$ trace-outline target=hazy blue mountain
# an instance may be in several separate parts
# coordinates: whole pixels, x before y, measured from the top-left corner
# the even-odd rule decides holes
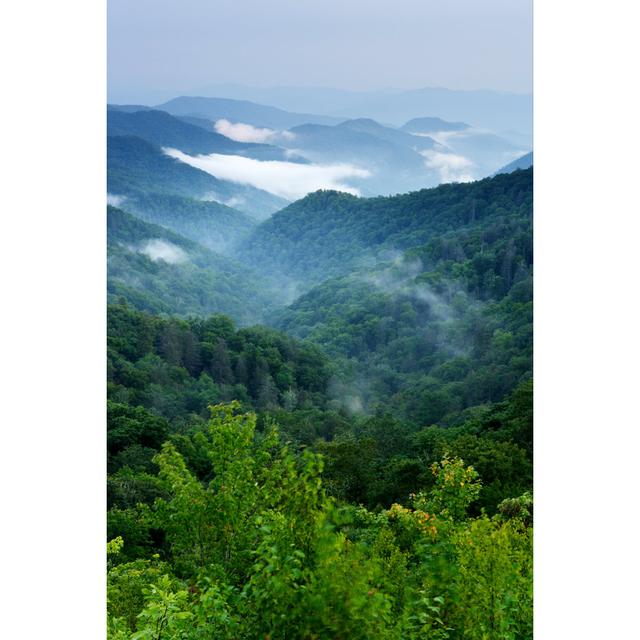
[[[132,194],[121,200],[121,207],[143,220],[147,222],[161,225],[218,253],[229,255],[237,244],[246,238],[256,225],[255,220],[242,212],[214,201],[202,201],[175,195],[152,193]]]
[[[258,219],[263,219],[287,204],[286,200],[256,188],[218,179],[202,171],[168,156],[157,146],[152,143],[135,136],[109,136],[107,142],[108,192],[118,196],[137,195],[147,193],[174,195],[201,200],[213,200],[231,205]]]
[[[498,168],[524,151],[521,147],[495,134],[470,129],[454,132],[450,135],[446,135],[440,140],[455,153],[471,159],[478,169],[478,173],[483,176],[490,175]]]
[[[130,112],[109,109],[107,119],[108,135],[113,136],[132,135],[140,137],[163,147],[172,147],[192,155],[213,153],[239,155],[266,160],[284,160],[288,158],[283,149],[271,145],[240,142],[235,141],[214,131],[208,131],[173,116],[166,112],[157,110],[145,110]]]
[[[361,92],[327,87],[298,87],[294,86],[262,87],[249,86],[233,83],[222,83],[198,88],[191,92],[193,95],[212,96],[224,96],[238,100],[243,100],[276,106],[281,109],[296,112],[314,112],[326,114],[340,114],[343,107],[349,106],[360,101],[365,93]]]
[[[112,303],[124,298],[129,304],[143,311],[181,315],[221,313],[228,314],[241,324],[254,324],[277,302],[260,275],[160,226],[147,223],[117,208],[107,207],[108,271],[108,298]]]
[[[263,183],[256,182],[255,171],[268,170],[265,166],[248,166],[228,173],[237,183],[214,178],[193,167],[176,167],[176,161],[165,158],[152,160],[153,153],[162,155],[161,147],[173,147],[189,155],[212,154],[242,156],[261,161],[275,160],[326,165],[346,164],[367,171],[368,175],[346,177],[342,183],[365,196],[390,195],[431,187],[441,183],[464,182],[491,175],[528,149],[490,131],[475,128],[462,121],[450,121],[434,116],[414,118],[399,127],[386,125],[371,118],[359,117],[328,124],[310,122],[282,128],[293,119],[306,118],[307,114],[291,113],[250,102],[216,98],[180,97],[160,106],[177,114],[156,109],[136,110],[131,105],[125,110],[113,108],[108,109],[108,130],[111,137],[135,136],[151,143],[158,148],[144,150],[145,160],[141,162],[141,147],[120,163],[122,152],[110,152],[109,191],[119,196],[144,193],[169,194],[195,199],[212,199],[262,219],[286,205],[286,201],[264,191]],[[277,145],[239,142],[217,132],[214,126],[218,116],[252,126],[274,128]],[[286,166],[277,169],[281,180],[288,180]],[[244,183],[261,184],[261,190]],[[257,133],[250,130],[241,131],[244,135]],[[157,164],[158,169],[148,170]]]
[[[250,87],[233,84],[226,84],[199,89],[199,95],[222,95],[238,99],[270,104],[285,110],[320,113],[343,118],[353,118],[366,117],[399,126],[411,119],[421,117],[426,113],[451,121],[462,121],[478,127],[499,131],[513,130],[525,134],[532,132],[532,95],[486,90],[465,91],[434,87],[407,90],[399,89],[388,89],[369,91],[352,91],[333,88],[311,87]]]
[[[424,158],[418,151],[433,147],[435,143],[427,138],[414,140],[405,133],[384,127],[372,121],[357,120],[342,123],[337,126],[307,124],[289,129],[294,138],[282,142],[316,163],[348,163],[367,170],[371,173],[370,177],[348,179],[349,184],[359,189],[362,194],[367,195],[392,194],[432,186],[439,182],[437,173],[427,167]]]
[[[308,164],[311,162],[302,156],[289,149],[283,154],[280,146],[268,144],[248,143],[238,143],[241,144],[246,144],[251,146],[251,153],[240,154],[260,160],[271,160],[269,159],[283,160],[300,164]],[[218,133],[215,127],[216,121],[204,118],[189,116],[174,116],[184,122],[195,126],[210,132]],[[269,157],[272,149],[278,149],[282,156],[274,158]]]
[[[174,115],[195,117],[213,120],[227,119],[233,122],[247,123],[257,127],[265,127],[275,129],[286,129],[306,123],[329,124],[337,124],[341,119],[328,116],[289,112],[273,107],[242,100],[235,100],[227,98],[218,98],[181,96],[155,107]]]
[[[470,125],[463,122],[450,122],[437,117],[422,117],[415,118],[405,123],[401,128],[404,131],[416,134],[425,134],[442,132],[447,131],[460,131],[470,128]]]
[[[131,104],[116,104],[110,103],[106,106],[108,111],[118,111],[126,113],[131,113],[141,111],[146,111],[153,110],[153,108],[149,106],[145,105]]]
[[[471,174],[479,177],[493,174],[497,168],[502,166],[525,150],[527,145],[523,147],[512,139],[505,138],[489,131],[476,129],[463,122],[451,122],[435,117],[421,117],[412,119],[403,125],[401,129],[419,136],[428,136],[447,146],[454,154],[464,157],[474,164],[468,167]],[[522,141],[527,136],[515,136]]]
[[[495,175],[500,174],[510,173],[519,169],[527,169],[533,166],[533,151],[520,157],[498,170]]]
[[[341,109],[341,113],[355,117],[364,116],[399,125],[414,118],[421,117],[426,113],[451,121],[469,122],[472,126],[494,130],[513,129],[517,131],[528,132],[532,130],[532,96],[494,91],[458,91],[442,88],[424,88],[393,93],[367,94],[361,100]]]
[[[382,125],[372,119],[366,118],[359,118],[357,119],[351,119],[343,122],[338,127],[369,134],[383,140],[402,146],[419,151],[432,149],[438,145],[434,140],[426,136],[416,136],[399,129]]]
[[[182,121],[193,125],[201,128],[207,131],[217,133],[215,126],[215,120],[210,120],[212,119],[190,116],[174,116]]]
[[[297,150],[316,162],[349,162],[370,170],[373,174],[370,178],[350,181],[365,195],[390,195],[437,185],[444,182],[467,181],[490,175],[524,150],[511,141],[490,132],[475,129],[462,122],[451,122],[435,117],[422,117],[410,121],[400,128],[386,126],[368,118],[351,119],[332,127],[320,125],[305,125],[290,129],[294,139],[281,143]]]
[[[377,162],[377,156],[388,155],[393,156],[397,162],[411,164],[419,158],[408,145],[398,144],[381,137],[364,128],[358,128],[355,124],[343,123],[338,126],[327,126],[311,124],[307,124],[288,130],[295,136],[288,144],[292,147],[300,149],[313,160],[313,154],[318,158],[345,161],[356,161],[360,159],[367,159],[372,162]]]

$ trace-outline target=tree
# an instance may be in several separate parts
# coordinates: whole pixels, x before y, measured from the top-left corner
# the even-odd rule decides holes
[[[227,344],[223,338],[219,338],[215,343],[212,350],[210,369],[213,380],[218,383],[225,384],[233,384],[234,378],[231,367],[231,361]]]

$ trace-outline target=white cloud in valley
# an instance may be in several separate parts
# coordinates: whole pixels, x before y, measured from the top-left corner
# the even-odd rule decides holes
[[[430,137],[438,143],[445,146],[457,138],[468,137],[470,130],[466,128],[465,130],[439,131],[413,134],[423,137]]]
[[[273,143],[282,139],[288,141],[295,138],[295,134],[289,131],[279,131],[268,128],[259,128],[250,124],[242,123],[233,123],[226,119],[220,119],[215,122],[214,127],[217,132],[235,141],[253,143]]]
[[[221,197],[218,193],[212,191],[205,194],[198,199],[204,202],[216,202],[227,206],[233,208],[240,208],[246,204],[246,199],[240,196],[232,196],[229,198],[225,198]]]
[[[359,190],[346,182],[352,178],[366,178],[372,175],[369,171],[350,164],[342,163],[326,165],[302,164],[283,161],[261,161],[247,157],[218,154],[191,156],[178,150],[165,148],[164,152],[168,155],[221,179],[253,186],[290,200],[299,199],[311,192],[321,189],[328,189],[342,191],[360,196]]]
[[[464,139],[472,138],[475,136],[489,134],[493,134],[493,132],[489,130],[472,127],[469,127],[464,129],[458,130],[432,131],[426,132],[412,132],[412,134],[421,137],[428,137],[434,140],[439,144],[445,146],[450,145],[455,146],[456,141]]]
[[[147,240],[138,248],[138,252],[149,257],[153,262],[162,261],[171,264],[179,264],[188,261],[188,257],[185,251],[178,246],[170,242],[156,238]]]
[[[472,170],[475,164],[466,157],[460,155],[433,150],[427,150],[420,153],[425,159],[426,167],[437,171],[440,179],[443,183],[458,182],[470,182],[476,179]]]
[[[119,195],[107,193],[107,204],[115,207],[119,207],[123,204],[126,199],[126,196]]]

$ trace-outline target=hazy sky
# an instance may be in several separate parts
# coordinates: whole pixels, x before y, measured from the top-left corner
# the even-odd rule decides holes
[[[495,89],[530,93],[532,80],[532,0],[108,0],[108,63],[109,97],[111,101],[126,101],[189,90],[225,82],[259,86],[294,85],[334,87],[352,89],[443,87],[458,89]]]

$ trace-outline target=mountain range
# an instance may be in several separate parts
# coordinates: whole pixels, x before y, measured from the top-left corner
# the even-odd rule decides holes
[[[379,90],[357,91],[325,87],[255,87],[236,84],[219,84],[195,89],[192,95],[207,96],[218,96],[272,105],[281,109],[298,112],[322,113],[342,120],[350,118],[365,117],[372,118],[383,123],[398,126],[411,119],[431,115],[450,121],[462,121],[471,123],[475,126],[501,133],[511,130],[530,135],[532,131],[533,100],[531,95],[489,90],[457,90],[439,87],[427,87],[415,89],[403,89],[391,88]]]
[[[243,100],[181,96],[156,107],[136,105],[109,105],[107,113],[109,138],[138,138],[154,145],[156,154],[168,154],[184,166],[170,171],[165,161],[165,172],[182,174],[178,189],[175,175],[155,190],[198,199],[212,199],[234,207],[259,219],[263,219],[290,201],[319,188],[344,190],[364,196],[391,195],[437,185],[443,182],[463,182],[491,175],[528,150],[521,145],[526,136],[521,134],[519,142],[461,121],[448,121],[436,116],[423,116],[411,119],[400,126],[386,125],[371,118],[362,117],[346,119],[288,111]],[[114,195],[127,195],[136,185],[118,183],[116,176],[121,158],[114,150],[117,143],[110,143],[110,182],[116,182]],[[134,171],[138,180],[144,180],[138,163]],[[190,166],[189,179],[185,170]]]
[[[272,145],[238,142],[227,137],[174,117],[163,111],[153,109],[134,111],[124,111],[112,106],[107,113],[107,126],[108,136],[138,136],[163,147],[176,148],[190,154],[207,154],[216,153],[230,155],[239,155],[264,160],[285,160],[292,161],[291,157],[280,148]]]
[[[174,115],[194,117],[203,119],[216,120],[230,117],[236,121],[247,123],[257,127],[265,127],[277,129],[284,129],[308,123],[319,124],[338,124],[341,119],[336,117],[290,112],[275,107],[267,106],[248,101],[214,97],[181,96],[156,106],[156,108]]]

